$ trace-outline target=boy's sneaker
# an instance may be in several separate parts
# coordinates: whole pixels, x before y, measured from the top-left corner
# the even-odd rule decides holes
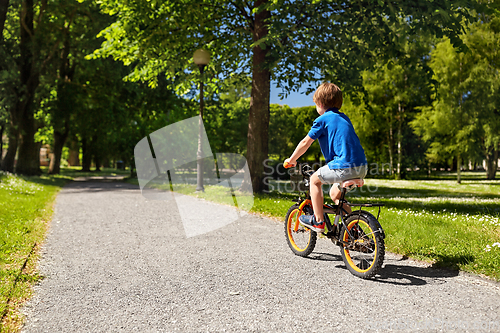
[[[324,232],[325,222],[326,221],[317,222],[314,215],[301,215],[299,218],[299,222],[306,227],[318,233],[320,233]]]

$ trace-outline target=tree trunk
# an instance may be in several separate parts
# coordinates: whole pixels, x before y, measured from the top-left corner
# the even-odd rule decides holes
[[[132,157],[130,160],[130,176],[136,178],[137,176],[135,161],[136,160]],[[167,177],[172,177],[172,173],[175,172],[175,169],[174,169],[167,171],[171,174]],[[171,191],[173,191],[172,187],[172,183],[171,186]],[[170,179],[171,181],[171,178]]]
[[[85,138],[83,139],[82,140],[82,171],[87,172],[91,171],[90,170],[92,157],[90,146],[87,139]]]
[[[394,164],[393,157],[393,153],[394,139],[393,134],[392,119],[390,119],[389,122],[388,142],[388,144],[389,162],[390,166],[390,174],[392,177],[393,173],[393,162]]]
[[[111,166],[111,161],[110,163],[109,157],[105,156],[102,161],[102,167],[105,168],[110,168]]]
[[[35,143],[34,138],[36,132],[33,108],[35,90],[39,84],[38,75],[33,65],[34,60],[33,51],[33,41],[32,37],[34,32],[33,27],[34,14],[33,5],[33,0],[24,0],[22,3],[21,23],[20,44],[20,79],[22,94],[16,103],[15,110],[20,122],[19,126],[20,142],[18,154],[18,159],[15,172],[26,175],[37,175],[41,173],[39,166],[40,153],[37,150],[38,145]]]
[[[402,177],[402,154],[403,156],[402,147],[402,131],[403,115],[404,109],[401,105],[401,103],[398,103],[398,120],[397,141],[397,155],[398,153],[397,162],[397,168],[396,179],[401,179]]]
[[[8,131],[8,144],[9,144],[7,152],[2,162],[1,169],[4,171],[12,173],[14,172],[15,160],[18,147],[19,136],[19,132],[17,128],[16,128],[10,123],[9,125],[10,127]]]
[[[101,150],[96,147],[98,147],[97,140],[98,142],[98,137],[97,135],[93,135],[91,143],[89,149],[90,147],[90,153],[95,166],[95,171],[101,171],[101,154],[102,156]]]
[[[65,143],[68,136],[69,131],[67,128],[64,133],[62,133],[58,131],[54,131],[54,139],[53,154],[53,158],[51,159],[49,168],[48,173],[51,174],[60,174],[60,167],[62,152]]]
[[[269,51],[269,46],[255,46],[252,51],[253,53],[252,86],[248,125],[247,159],[251,177],[252,188],[254,192],[261,192],[265,190],[266,186],[263,181],[264,173],[264,162],[268,157],[268,133],[270,114],[269,106],[270,96],[270,70],[266,67],[266,56]],[[255,14],[253,36],[253,40],[257,41],[264,37],[268,34],[268,29],[266,25],[266,20],[271,16],[268,10],[263,10]],[[266,1],[260,0],[255,2],[255,9]],[[243,189],[249,189],[244,186]]]
[[[68,160],[70,166],[80,166],[79,152],[79,148],[77,140],[73,139],[72,141],[71,139],[69,146],[69,162]]]
[[[51,161],[49,169],[49,174],[60,174],[61,153],[69,133],[70,113],[72,98],[71,94],[66,89],[67,84],[72,81],[74,72],[70,65],[68,58],[70,51],[69,32],[65,30],[65,38],[63,44],[63,49],[61,53],[58,76],[57,93],[57,103],[52,115],[52,120],[54,131],[54,157]]]
[[[498,159],[499,155],[498,153],[498,149],[491,149],[486,155],[486,179],[491,180],[495,179],[498,166]]]
[[[101,160],[99,156],[99,155],[95,154],[97,155],[94,155],[94,161],[95,167],[95,171],[101,171]]]
[[[457,158],[457,183],[460,184],[461,182],[461,166],[462,160],[460,155],[458,155]]]
[[[9,0],[0,0],[0,48],[3,47],[3,34],[4,26],[8,9],[9,4]],[[2,160],[3,154],[3,135],[5,127],[6,126],[2,125],[0,133],[0,166],[3,171],[3,165],[3,158]],[[11,169],[13,170],[14,162],[13,164],[14,159],[12,159],[12,165]],[[0,70],[4,70],[3,69],[0,63]],[[17,149],[17,142],[16,144],[16,151]]]
[[[16,173],[27,175],[38,175],[42,173],[39,167],[40,152],[34,138],[36,132],[34,116],[32,110],[27,110],[24,114],[24,116],[20,125],[20,141],[18,153],[18,158],[16,166]],[[31,107],[26,105],[27,109],[31,109]],[[21,104],[25,104],[22,101]]]
[[[3,152],[3,139],[4,127],[5,129],[4,125],[1,125],[0,130],[0,165],[2,164]]]

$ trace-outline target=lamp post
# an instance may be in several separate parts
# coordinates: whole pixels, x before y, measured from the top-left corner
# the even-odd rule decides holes
[[[197,161],[197,184],[196,191],[204,191],[203,180],[203,169],[202,158],[203,154],[202,147],[203,120],[203,111],[204,107],[203,92],[203,76],[204,68],[210,61],[210,54],[207,50],[199,49],[194,52],[193,58],[194,62],[199,68],[201,77],[200,84],[200,107],[199,130],[198,140]]]

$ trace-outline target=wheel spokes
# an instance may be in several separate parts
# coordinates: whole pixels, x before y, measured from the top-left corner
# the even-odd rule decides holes
[[[359,270],[364,271],[369,269],[373,264],[375,260],[376,250],[376,245],[374,237],[374,233],[368,225],[364,225],[363,221],[359,220],[351,224],[349,230],[353,239],[346,233],[343,238],[349,245],[344,250],[350,258],[352,262]]]

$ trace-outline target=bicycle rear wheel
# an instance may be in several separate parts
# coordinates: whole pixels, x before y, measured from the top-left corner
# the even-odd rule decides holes
[[[340,233],[340,239],[347,244],[341,245],[341,256],[349,271],[355,276],[366,279],[374,276],[382,266],[385,253],[385,246],[380,225],[374,216],[368,213],[355,214],[348,217]]]
[[[286,215],[285,222],[285,231],[287,242],[290,248],[296,255],[304,257],[308,256],[314,249],[317,239],[317,233],[306,228],[300,224],[298,219],[301,214],[298,204],[293,204],[295,205],[291,206]],[[304,207],[306,208],[304,213],[308,214],[312,214],[312,209],[310,209],[310,213],[307,209],[309,207]]]

